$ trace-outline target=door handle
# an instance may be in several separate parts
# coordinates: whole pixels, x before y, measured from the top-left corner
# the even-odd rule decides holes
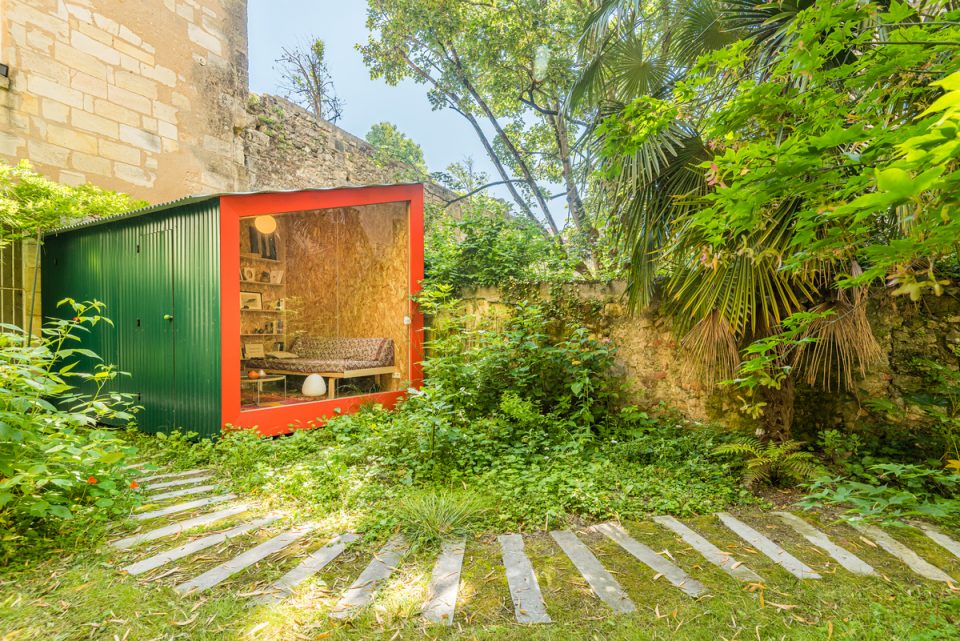
[[[169,314],[164,314],[163,316],[163,320],[169,321],[173,321],[174,317],[173,315]]]

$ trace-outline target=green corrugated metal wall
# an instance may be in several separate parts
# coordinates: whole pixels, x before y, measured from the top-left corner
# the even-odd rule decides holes
[[[55,309],[58,301],[67,297],[79,300],[99,299],[107,304],[105,315],[113,321],[113,327],[102,323],[83,343],[132,376],[119,379],[118,390],[139,394],[144,410],[136,417],[140,428],[150,432],[168,432],[176,428],[209,436],[219,434],[221,385],[219,311],[219,198],[162,211],[49,236],[45,240],[42,268],[42,300],[44,316],[66,315],[65,311]]]

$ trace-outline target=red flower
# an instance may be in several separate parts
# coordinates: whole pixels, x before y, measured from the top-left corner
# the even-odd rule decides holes
[[[138,482],[136,480],[132,480],[129,486],[132,489],[137,489],[139,486]]]
[[[87,482],[90,484],[95,484],[97,483],[97,479],[93,476],[92,475],[88,477]]]

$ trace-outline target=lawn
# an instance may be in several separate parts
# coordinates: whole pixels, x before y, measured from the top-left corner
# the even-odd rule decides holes
[[[361,541],[314,579],[301,586],[291,598],[275,606],[249,607],[250,595],[294,563],[294,558],[344,526],[336,517],[321,523],[319,534],[278,558],[264,562],[202,596],[179,596],[170,589],[179,577],[194,575],[251,542],[228,544],[222,554],[198,555],[172,572],[162,569],[140,580],[117,573],[117,563],[138,554],[109,552],[93,543],[37,559],[23,559],[7,570],[0,588],[0,623],[4,641],[94,639],[288,640],[293,639],[728,639],[960,639],[960,594],[943,585],[922,581],[882,551],[869,546],[846,526],[816,523],[842,544],[879,570],[876,578],[855,577],[768,517],[751,508],[744,516],[761,529],[775,531],[777,540],[824,576],[821,581],[798,581],[764,557],[743,546],[710,515],[684,521],[723,549],[728,549],[767,580],[764,584],[742,585],[650,522],[626,523],[631,535],[659,551],[666,549],[676,562],[710,588],[699,600],[688,597],[597,534],[581,531],[582,538],[638,605],[634,614],[614,616],[594,595],[556,544],[544,533],[526,534],[526,548],[536,572],[553,625],[521,626],[514,623],[512,607],[496,541],[490,532],[473,535],[468,543],[456,620],[452,627],[425,626],[416,615],[424,599],[436,548],[426,544],[411,553],[383,588],[372,606],[350,623],[334,623],[326,617],[338,594],[357,576],[378,543]],[[960,563],[917,533],[904,530],[895,534],[925,558],[957,577]],[[130,523],[113,526],[119,532]],[[273,529],[256,537],[266,539]]]

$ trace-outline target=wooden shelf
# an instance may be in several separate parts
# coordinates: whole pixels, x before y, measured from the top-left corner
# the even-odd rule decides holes
[[[281,314],[286,310],[264,309],[241,309],[241,313],[251,312],[252,313],[264,313]]]
[[[271,259],[260,256],[247,255],[241,254],[240,257],[243,260],[249,260],[261,262],[265,262],[275,264],[280,264],[284,262],[277,259]]]
[[[242,333],[239,335],[242,337],[263,337],[280,336],[284,336],[280,333]]]
[[[240,282],[243,285],[253,285],[276,286],[283,286],[285,283],[276,283],[260,281],[246,280],[241,279]]]

